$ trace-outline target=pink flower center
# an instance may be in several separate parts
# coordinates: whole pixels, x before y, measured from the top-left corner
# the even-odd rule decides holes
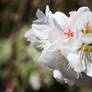
[[[71,31],[71,29],[69,29],[68,32],[64,33],[67,37],[68,38],[73,37],[74,36],[74,32]]]

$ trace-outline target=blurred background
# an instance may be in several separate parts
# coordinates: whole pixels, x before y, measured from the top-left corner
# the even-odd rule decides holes
[[[92,8],[92,0],[0,0],[0,92],[92,92],[92,86],[90,85],[87,87],[82,88],[74,87],[70,87],[64,84],[60,85],[62,84],[57,83],[53,77],[52,76],[52,70],[42,67],[42,66],[37,60],[40,54],[35,49],[31,47],[29,41],[28,43],[24,37],[24,33],[28,31],[29,28],[31,28],[31,25],[32,21],[36,19],[36,11],[39,7],[44,13],[45,7],[48,4],[53,12],[58,11],[58,10],[65,13],[65,14],[69,15],[68,12],[73,10],[77,10],[79,7],[84,6],[88,6],[91,10]]]

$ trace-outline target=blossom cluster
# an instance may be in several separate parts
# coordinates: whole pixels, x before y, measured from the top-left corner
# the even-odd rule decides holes
[[[25,37],[26,37],[28,41],[30,41],[32,46],[36,48],[41,54],[39,58],[39,61],[41,61],[43,65],[47,66],[53,69],[53,74],[54,78],[61,83],[67,83],[71,86],[75,85],[80,86],[84,86],[89,84],[92,79],[92,13],[89,9],[88,7],[81,7],[76,11],[72,11],[69,13],[70,15],[69,17],[67,16],[63,13],[58,11],[54,13],[51,12],[48,5],[46,6],[45,15],[39,8],[36,13],[38,19],[34,21],[33,22],[32,27],[29,31],[25,33]]]

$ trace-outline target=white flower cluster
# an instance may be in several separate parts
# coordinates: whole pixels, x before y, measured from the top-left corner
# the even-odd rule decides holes
[[[25,32],[25,37],[26,37],[28,41],[30,41],[32,46],[33,46],[40,51],[41,51],[41,55],[39,59],[44,65],[49,67],[53,69],[53,75],[55,79],[62,83],[67,83],[71,86],[74,85],[81,86],[88,85],[92,79],[92,13],[89,9],[88,7],[82,7],[75,11],[70,12],[70,16],[68,17],[64,14],[61,12],[52,13],[47,5],[46,8],[45,14],[40,10],[38,9],[36,13],[38,19],[37,20],[33,22],[32,27],[26,34]]]

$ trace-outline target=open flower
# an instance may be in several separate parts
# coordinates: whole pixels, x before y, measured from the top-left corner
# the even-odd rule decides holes
[[[74,31],[75,33],[75,37],[73,38],[68,39],[67,41],[63,43],[63,47],[70,51],[67,56],[67,58],[71,67],[75,70],[73,71],[76,71],[78,74],[82,72],[85,72],[87,75],[92,77],[92,21],[91,23],[92,19],[92,12],[86,7],[80,7],[78,11],[71,13],[70,17],[71,17],[70,23],[69,26],[70,24],[70,29]]]

